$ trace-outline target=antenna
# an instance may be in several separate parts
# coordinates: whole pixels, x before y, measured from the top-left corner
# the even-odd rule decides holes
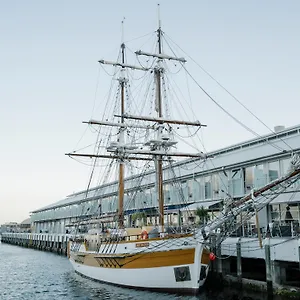
[[[122,29],[121,36],[121,43],[124,44],[124,25],[125,17],[123,17],[123,19],[121,23],[121,31]]]
[[[157,11],[158,15],[158,24],[159,30],[161,28],[161,24],[160,13],[160,4],[157,4],[158,12]]]

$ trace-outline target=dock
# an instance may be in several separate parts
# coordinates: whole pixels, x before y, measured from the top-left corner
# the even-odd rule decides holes
[[[10,244],[24,247],[29,248],[46,251],[53,252],[63,255],[67,255],[67,248],[68,242],[71,236],[72,235],[66,234],[57,234],[35,233],[2,233],[1,238],[1,242]]]

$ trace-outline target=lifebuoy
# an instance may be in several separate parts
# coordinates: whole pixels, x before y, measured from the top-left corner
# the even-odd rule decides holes
[[[141,234],[141,239],[145,240],[148,239],[148,234],[146,230],[143,230]]]

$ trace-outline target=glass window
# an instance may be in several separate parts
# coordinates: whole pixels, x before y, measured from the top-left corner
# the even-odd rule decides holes
[[[219,176],[219,181],[220,189],[219,187],[220,198],[228,197],[227,196],[227,194],[230,193],[229,188],[229,180],[228,171],[224,170],[218,174]]]
[[[278,204],[276,205],[271,205],[271,216],[272,222],[280,221],[281,220],[280,211],[279,205]]]
[[[245,189],[246,193],[250,192],[254,187],[254,166],[252,166],[244,169],[245,175]]]
[[[108,198],[106,198],[102,200],[102,211],[103,213],[107,213],[109,210],[108,206],[109,202]]]
[[[298,179],[293,185],[294,189],[299,190],[300,188],[300,179]]]
[[[232,179],[240,179],[241,177],[241,169],[236,169],[232,170]]]
[[[213,198],[216,199],[220,198],[219,194],[220,188],[220,179],[219,174],[213,174],[212,177],[212,186],[213,194]]]
[[[264,165],[260,164],[262,165],[256,165],[254,170],[255,186],[257,188],[261,187],[267,184],[267,174],[266,176]]]
[[[152,205],[152,199],[151,195],[152,196],[149,190],[147,190],[146,194],[145,192],[145,197],[146,205],[147,207],[151,207]]]
[[[188,193],[188,201],[191,201],[193,198],[193,184],[194,180],[192,179],[193,180],[189,180],[187,181]]]
[[[242,170],[240,169],[233,169],[231,173],[231,186],[230,190],[232,195],[235,196],[241,196],[245,193],[242,190],[242,177],[243,179]]]
[[[171,187],[171,184],[164,184],[163,187],[164,191],[169,191]]]
[[[171,189],[170,192],[170,196],[171,202],[172,204],[176,204],[184,202],[183,196],[184,192],[183,193],[184,189],[180,189],[182,188],[177,186],[179,185],[174,184]]]
[[[189,192],[188,181],[184,181],[181,186],[181,190],[179,190],[179,197],[181,198],[180,201],[180,202],[184,202],[189,201]]]
[[[170,204],[171,202],[171,200],[170,189],[166,189],[168,190],[165,190],[164,195],[164,203],[166,204]]]
[[[281,170],[281,174],[282,176],[286,174],[288,171],[290,167],[290,159],[284,159],[280,161]]]
[[[172,189],[171,185],[169,184],[164,184],[163,188],[164,192],[164,204],[170,204],[171,200],[170,190]]]
[[[212,189],[211,176],[205,176],[204,181],[204,187],[205,195],[205,199],[211,199],[212,195]]]
[[[290,164],[291,160],[289,159],[284,159],[280,161],[280,165],[281,173],[282,176],[286,174],[290,169]],[[297,191],[300,187],[300,180],[298,180],[287,189],[290,190],[297,189]]]
[[[278,178],[279,176],[279,161],[272,161],[274,162],[270,162],[268,165],[269,181],[272,181]]]
[[[200,177],[193,179],[193,200],[196,201],[203,200],[204,198],[203,191],[202,178]]]

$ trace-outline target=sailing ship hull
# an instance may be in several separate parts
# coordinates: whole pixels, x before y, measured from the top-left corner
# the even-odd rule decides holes
[[[102,282],[130,288],[174,292],[187,293],[196,294],[205,282],[208,270],[209,262],[209,252],[203,248],[202,244],[198,243],[193,247],[177,247],[182,242],[179,240],[176,245],[168,249],[164,246],[158,247],[159,251],[152,251],[147,252],[147,248],[141,253],[121,255],[115,254],[101,254],[101,248],[98,252],[86,251],[81,247],[78,252],[70,250],[69,257],[71,263],[77,273],[85,277]],[[125,247],[130,249],[131,247],[142,243],[125,243]],[[151,243],[158,245],[161,241],[146,242],[151,249]],[[163,241],[161,245],[166,244]],[[69,248],[72,249],[72,243]]]

